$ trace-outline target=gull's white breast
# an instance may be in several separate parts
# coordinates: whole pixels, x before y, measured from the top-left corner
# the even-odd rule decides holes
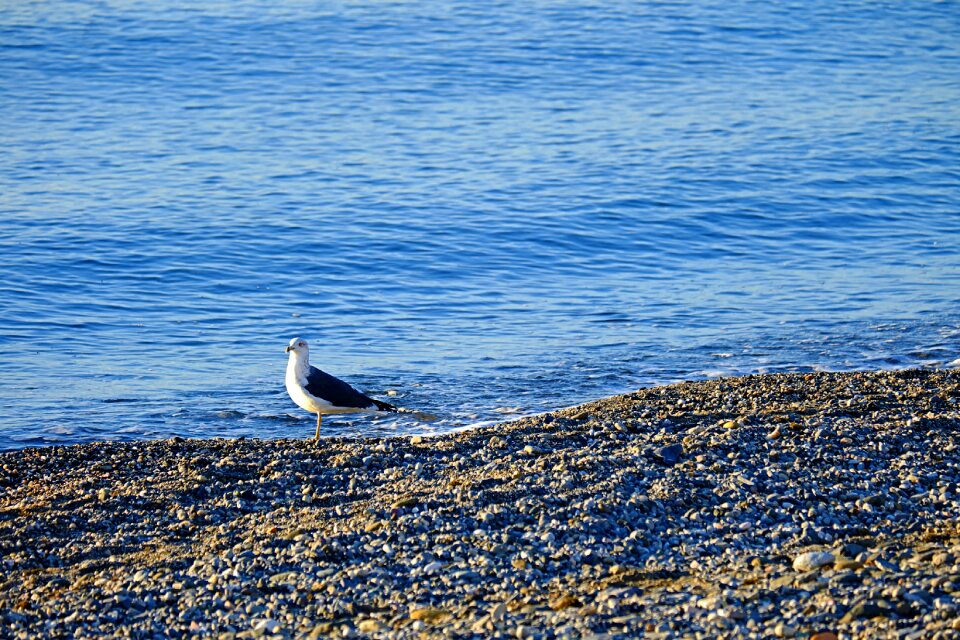
[[[291,362],[287,369],[285,379],[286,390],[293,401],[301,408],[312,413],[330,413],[333,407],[330,403],[324,400],[313,396],[304,390],[306,380],[301,380],[296,367],[291,358]]]

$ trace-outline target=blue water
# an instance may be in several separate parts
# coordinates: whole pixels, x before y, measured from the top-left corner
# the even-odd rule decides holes
[[[439,432],[576,403],[649,384],[755,372],[960,365],[960,12],[951,2],[579,2],[150,2],[6,3],[0,18],[0,449],[91,440],[213,436],[309,437],[314,419],[293,405],[283,390],[284,346],[296,334],[312,341],[314,364],[381,398],[437,413],[443,419],[427,425],[409,417],[342,416],[325,420],[327,434]]]

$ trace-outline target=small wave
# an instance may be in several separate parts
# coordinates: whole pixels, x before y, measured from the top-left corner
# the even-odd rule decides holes
[[[61,436],[68,436],[76,434],[76,430],[72,428],[64,426],[54,426],[46,430],[48,434],[53,434]]]
[[[705,370],[698,373],[705,378],[718,378],[732,375],[732,372],[728,370]]]
[[[520,407],[499,407],[492,410],[496,413],[507,415],[511,415],[520,413],[524,410]]]

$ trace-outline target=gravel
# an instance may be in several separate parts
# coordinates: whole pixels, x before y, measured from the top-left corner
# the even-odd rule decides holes
[[[669,638],[956,638],[960,633],[960,371],[915,371],[760,375],[658,387],[496,426],[436,437],[299,440],[172,440],[28,449],[0,454],[0,637],[70,637],[198,638],[443,637],[578,638],[586,636]]]

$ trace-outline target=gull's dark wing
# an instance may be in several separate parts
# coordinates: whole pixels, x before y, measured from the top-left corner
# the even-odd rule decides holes
[[[345,382],[312,366],[306,380],[305,390],[312,395],[325,400],[337,407],[386,410],[396,410],[393,406],[383,402],[372,399],[356,390]]]

